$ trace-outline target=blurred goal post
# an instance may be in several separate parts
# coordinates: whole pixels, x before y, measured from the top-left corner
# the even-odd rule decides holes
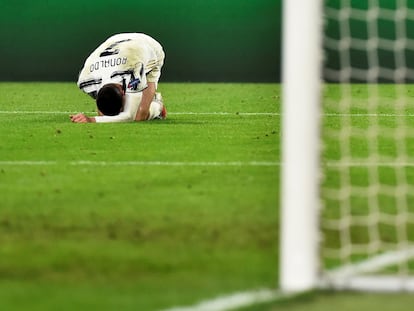
[[[414,155],[408,145],[414,143],[414,111],[409,105],[410,82],[414,81],[414,38],[408,28],[414,25],[414,4],[406,0],[388,1],[317,0],[311,1],[285,0],[283,8],[283,86],[281,198],[280,288],[288,292],[298,292],[318,288],[351,289],[373,291],[414,291]],[[325,87],[333,94],[323,99],[323,80],[333,83]],[[323,121],[330,116],[335,118],[335,123]]]
[[[290,291],[300,291],[314,288],[317,282],[318,256],[318,233],[319,177],[319,131],[320,81],[322,22],[322,1],[285,0],[283,8],[283,21],[282,46],[283,64],[282,68],[283,80],[282,154],[281,215],[280,268],[280,285],[283,290]]]

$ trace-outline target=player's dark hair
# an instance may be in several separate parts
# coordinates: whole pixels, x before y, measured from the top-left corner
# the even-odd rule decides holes
[[[112,116],[119,114],[121,110],[123,102],[123,94],[121,90],[117,84],[110,83],[112,84],[107,84],[102,87],[99,91],[96,99],[97,107],[101,111],[103,115]]]

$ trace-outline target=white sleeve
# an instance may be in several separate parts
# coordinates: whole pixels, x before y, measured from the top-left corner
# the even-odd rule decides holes
[[[134,120],[134,118],[127,112],[121,112],[120,114],[113,116],[97,116],[95,117],[96,123],[105,123],[124,122],[130,122]]]
[[[142,98],[142,93],[127,93],[125,97],[125,101],[124,110],[117,115],[113,116],[97,116],[95,117],[96,123],[100,123],[121,122],[130,122],[135,120],[135,117]]]

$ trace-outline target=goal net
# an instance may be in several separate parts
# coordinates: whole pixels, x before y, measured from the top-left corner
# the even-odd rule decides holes
[[[310,244],[317,252],[305,248],[303,261],[294,264],[304,265],[306,270],[298,274],[290,266],[288,257],[281,255],[281,287],[287,290],[303,290],[317,287],[330,288],[385,291],[414,290],[414,88],[411,84],[414,80],[414,1],[402,0],[391,1],[383,0],[320,0],[320,10],[311,17],[321,21],[319,25],[320,37],[315,36],[316,46],[308,45],[307,49],[318,49],[321,56],[310,60],[321,65],[315,77],[320,83],[319,94],[309,93],[300,105],[319,105],[308,129],[295,129],[302,132],[302,145],[310,139],[311,126],[317,128],[319,150],[295,150],[283,141],[283,152],[282,247],[281,252],[297,258],[304,251],[296,249],[290,243]],[[313,189],[310,194],[305,194],[301,207],[291,207],[295,203],[288,189],[296,187],[293,193],[300,197],[302,189],[289,182],[287,175],[293,172],[288,166],[299,165],[288,158],[292,152],[301,152],[307,165],[314,166],[317,173],[312,177],[298,174],[295,178],[308,179],[308,184],[303,186]],[[309,224],[297,223],[296,231],[306,230],[308,234],[303,234],[304,241],[298,242],[301,237],[300,232],[291,242],[283,239],[289,234],[295,234],[292,229],[286,229],[291,218],[302,217],[301,208],[306,211],[304,216],[310,219]],[[292,96],[286,89],[284,93],[283,140],[291,139],[287,135],[293,131],[289,117]],[[284,63],[284,88],[288,89],[290,67],[289,63]],[[305,158],[311,153],[315,153],[318,161],[310,160]],[[284,29],[285,44],[288,40],[289,29]],[[316,31],[308,25],[302,31]],[[290,42],[283,48],[286,57]],[[300,57],[308,58],[304,48]],[[301,113],[298,106],[295,113]],[[315,220],[310,212],[317,215]],[[303,32],[302,39],[308,34]]]

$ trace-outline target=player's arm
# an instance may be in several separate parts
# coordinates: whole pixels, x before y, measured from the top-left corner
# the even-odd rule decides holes
[[[131,122],[135,120],[135,118],[139,104],[141,100],[141,93],[130,93],[125,95],[124,100],[123,110],[117,115],[111,116],[105,116],[98,109],[98,116],[93,117],[89,117],[83,114],[79,114],[71,116],[72,122],[79,123],[104,123],[127,122]]]
[[[147,88],[142,91],[142,97],[141,102],[138,109],[135,117],[135,121],[141,121],[148,120],[150,113],[150,107],[151,103],[153,100],[156,90],[155,82],[148,82],[147,84]]]
[[[96,121],[95,117],[89,117],[82,113],[77,113],[79,114],[71,115],[70,114],[70,118],[72,122],[77,123],[95,123]]]
[[[117,115],[113,116],[109,116],[101,115],[93,117],[89,117],[84,114],[80,113],[75,115],[70,116],[72,122],[77,123],[105,123],[126,122],[130,122],[134,120],[133,114],[132,116],[129,111],[123,111],[125,112],[121,112]]]

